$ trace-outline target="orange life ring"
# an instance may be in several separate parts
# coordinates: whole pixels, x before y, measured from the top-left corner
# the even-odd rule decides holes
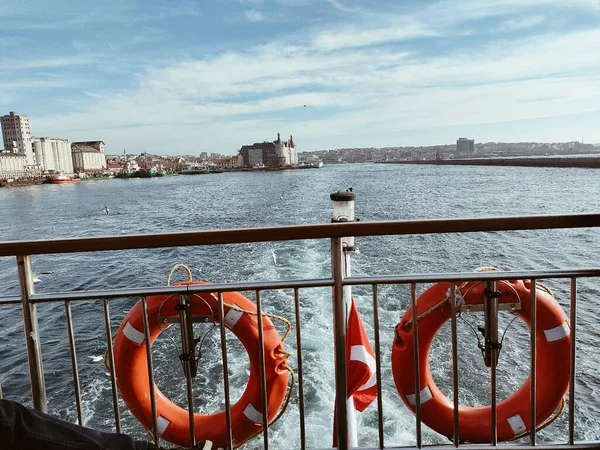
[[[114,346],[117,384],[126,405],[136,418],[150,431],[153,426],[141,300],[125,316],[116,335]],[[257,316],[224,306],[224,323],[243,344],[248,354],[250,369],[249,381],[240,399],[231,406],[232,436],[234,444],[240,444],[263,430],[263,422],[259,354],[258,323]],[[269,318],[263,317],[264,352],[266,375],[268,422],[273,419],[283,404],[288,386],[288,372],[284,366],[287,360],[279,334]],[[190,446],[189,412],[171,402],[154,384],[158,432],[163,439],[180,446]],[[211,415],[194,414],[195,439],[211,441],[214,447],[228,447],[225,410]],[[167,325],[157,323],[159,317],[179,316],[177,294],[146,297],[151,345]],[[208,294],[194,294],[191,298],[191,311],[193,315],[212,315],[214,322],[219,322],[219,307],[216,295]],[[224,304],[235,305],[244,310],[256,312],[256,305],[238,292],[226,292],[222,294]],[[208,284],[201,282],[184,282],[177,285],[198,284]]]
[[[549,291],[539,284],[536,290],[537,312],[536,339],[536,427],[545,421],[561,403],[569,384],[570,329],[565,313]],[[445,303],[418,321],[421,416],[423,423],[441,434],[451,438],[454,430],[453,413],[454,404],[437,387],[432,377],[428,362],[431,343],[438,330],[451,316],[451,306],[449,300],[450,283],[436,283],[417,298],[417,316],[440,304]],[[404,403],[414,412],[415,392],[413,345],[412,308],[410,307],[397,327],[392,350],[392,371],[397,389]],[[510,440],[529,431],[530,417],[530,376],[513,395],[497,403],[497,436],[499,441]],[[459,406],[459,440],[475,443],[491,442],[491,406],[474,407]],[[498,290],[502,293],[499,303],[521,303],[521,309],[515,313],[529,326],[531,309],[530,281],[511,280],[498,283]],[[470,282],[455,291],[459,301],[463,301],[467,304],[482,304],[484,296],[484,283]]]

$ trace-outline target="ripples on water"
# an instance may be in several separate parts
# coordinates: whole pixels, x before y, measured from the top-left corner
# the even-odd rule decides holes
[[[237,173],[153,179],[111,180],[65,185],[48,185],[0,190],[2,240],[14,240],[187,231],[330,222],[330,192],[352,186],[357,194],[357,216],[366,221],[600,212],[599,179],[594,170],[581,169],[367,165],[327,166],[323,169],[261,173]],[[32,258],[38,292],[101,289],[163,285],[170,267],[176,263],[189,264],[196,278],[216,282],[228,282],[327,277],[330,272],[328,241],[322,240],[42,256]],[[353,274],[358,275],[467,271],[489,264],[505,270],[550,269],[597,266],[600,234],[595,229],[509,232],[358,238],[360,253],[353,258]],[[313,289],[300,291],[308,442],[309,447],[329,445],[334,397],[331,302],[329,289]],[[109,377],[101,358],[106,345],[100,301],[72,304],[86,425],[110,431],[113,423]],[[578,281],[579,320],[577,375],[576,439],[600,439],[596,424],[600,419],[597,397],[600,381],[596,368],[599,358],[596,301],[599,292],[596,280]],[[380,286],[385,445],[414,444],[414,419],[402,403],[394,387],[389,364],[394,326],[404,313],[410,300],[407,287]],[[76,413],[63,304],[39,305],[40,329],[50,412],[75,421]],[[0,377],[5,397],[31,404],[20,310],[1,315]],[[487,373],[470,330],[459,321],[461,403],[478,405],[488,403]],[[224,406],[218,330],[207,335],[202,366],[194,386],[197,409],[206,414]],[[529,366],[528,330],[516,322],[507,336],[499,368],[499,399],[510,395],[526,378]],[[175,345],[180,339],[174,329],[165,331],[153,349],[158,384],[162,391],[185,408],[185,383],[171,381],[180,372]],[[445,326],[435,340],[430,357],[435,381],[451,397],[449,327]],[[299,446],[299,415],[296,395],[282,420],[270,431],[275,449]],[[247,378],[247,356],[236,339],[228,336],[233,399],[240,396]],[[293,319],[293,292],[280,290],[263,293],[264,309]],[[375,403],[360,417],[360,446],[377,446],[377,411]],[[0,278],[4,295],[19,293],[15,259],[4,258],[0,260]],[[369,335],[373,336],[370,289],[357,287],[354,292]],[[566,415],[538,435],[542,440],[566,440]],[[110,303],[114,331],[135,299],[120,299]],[[551,280],[547,283],[568,313],[569,281]],[[125,430],[140,437],[145,436],[140,424],[120,405]],[[448,442],[425,426],[424,441],[430,443]],[[294,332],[285,344],[295,352]],[[483,319],[474,315],[466,318],[475,324]],[[111,215],[104,214],[104,204],[110,207]],[[260,439],[249,447],[261,448]],[[501,330],[508,320],[501,315]]]

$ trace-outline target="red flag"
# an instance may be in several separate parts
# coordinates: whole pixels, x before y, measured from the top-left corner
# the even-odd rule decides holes
[[[377,395],[376,374],[376,363],[375,354],[369,341],[356,307],[354,299],[352,296],[346,332],[346,358],[347,380],[347,398],[353,396],[356,410],[362,412],[374,401]],[[337,410],[334,413],[333,447],[337,447]]]
[[[354,299],[352,297],[348,320],[346,335],[347,391],[349,396],[354,396],[355,405],[357,410],[361,412],[369,406],[372,401],[374,401],[377,395],[376,376],[376,365],[375,354],[372,348],[355,305]]]

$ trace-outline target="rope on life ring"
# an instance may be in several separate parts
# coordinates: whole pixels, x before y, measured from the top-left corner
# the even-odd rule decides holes
[[[172,276],[177,269],[184,269],[186,272],[188,278],[187,282],[192,282],[193,280],[193,276],[190,268],[187,266],[183,264],[177,263],[179,264],[174,265],[169,272],[166,282],[167,286],[171,286],[171,280]]]
[[[250,373],[248,384],[239,400],[231,406],[232,435],[235,449],[263,431],[262,395],[260,372],[257,310],[254,303],[237,292],[223,292],[222,297],[224,313],[223,320],[226,327],[236,335],[247,351],[250,364]],[[115,365],[118,386],[124,401],[135,417],[148,429],[153,428],[149,390],[148,367],[146,356],[141,300],[129,311],[116,334],[114,341]],[[285,318],[263,312],[262,317],[264,362],[267,390],[267,423],[272,426],[283,415],[289,403],[293,389],[294,372],[287,363],[289,352],[284,350],[283,343],[289,334],[292,325]],[[158,431],[162,438],[177,445],[190,446],[189,419],[188,411],[174,404],[154,384]],[[209,415],[194,414],[194,427],[197,440],[211,441],[215,447],[228,447],[225,411]],[[179,317],[178,296],[172,295],[146,297],[151,345],[165,328],[159,321],[159,317]],[[212,316],[213,323],[220,323],[219,298],[213,293],[198,293],[190,296],[191,315]],[[186,270],[189,280],[175,285],[208,284],[203,282],[191,281],[191,271],[185,265],[177,265],[171,271],[167,280],[169,286],[174,269],[181,268]],[[282,340],[269,318],[283,321],[288,326]]]
[[[281,343],[285,342],[291,331],[292,326],[290,321],[282,316],[262,311],[262,316],[281,321],[286,327],[283,337],[281,339]],[[181,268],[185,270],[188,276],[188,282],[192,283],[193,279],[191,270],[185,264],[176,264],[170,271],[167,280],[167,286],[170,286],[171,278],[176,269]],[[235,304],[231,304],[223,302],[224,306],[242,313],[258,316],[259,312],[241,308]],[[291,356],[293,353],[285,351],[282,347],[279,351],[287,356]],[[211,297],[218,302],[218,297],[214,294],[210,293]]]
[[[450,282],[435,284],[420,295],[416,303],[418,322],[419,360],[415,362],[412,349],[413,345],[412,307],[409,308],[397,326],[392,351],[392,370],[396,387],[404,403],[414,412],[416,399],[414,372],[414,365],[419,363],[420,373],[419,385],[421,404],[421,419],[427,426],[451,439],[454,429],[454,404],[435,385],[429,365],[429,354],[432,342],[439,329],[452,316],[449,301]],[[540,429],[549,425],[560,415],[564,406],[564,396],[568,388],[570,376],[569,360],[570,352],[570,329],[566,315],[547,287],[536,288],[537,315],[536,340],[537,353],[536,372],[545,376],[537,378],[536,415],[536,428]],[[529,432],[530,402],[530,376],[522,386],[509,397],[497,404],[497,434],[499,442],[517,439]],[[461,442],[484,443],[491,441],[491,406],[473,407],[459,405],[459,437]],[[521,309],[513,312],[529,326],[531,307],[531,286],[529,281],[515,280],[498,282],[498,290],[502,293],[499,302],[512,304],[521,301]],[[484,284],[479,282],[468,282],[456,286],[456,294],[468,305],[482,304],[484,299]],[[491,268],[482,268],[483,272]]]

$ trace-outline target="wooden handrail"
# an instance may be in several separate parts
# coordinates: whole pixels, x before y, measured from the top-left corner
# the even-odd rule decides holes
[[[71,238],[48,240],[15,241],[0,243],[0,256],[69,253],[188,246],[313,239],[324,239],[336,237],[425,234],[522,230],[600,227],[600,214],[571,214],[569,215],[548,215],[476,218],[438,219],[400,221],[332,223],[326,224],[202,231],[136,235],[81,238]]]

